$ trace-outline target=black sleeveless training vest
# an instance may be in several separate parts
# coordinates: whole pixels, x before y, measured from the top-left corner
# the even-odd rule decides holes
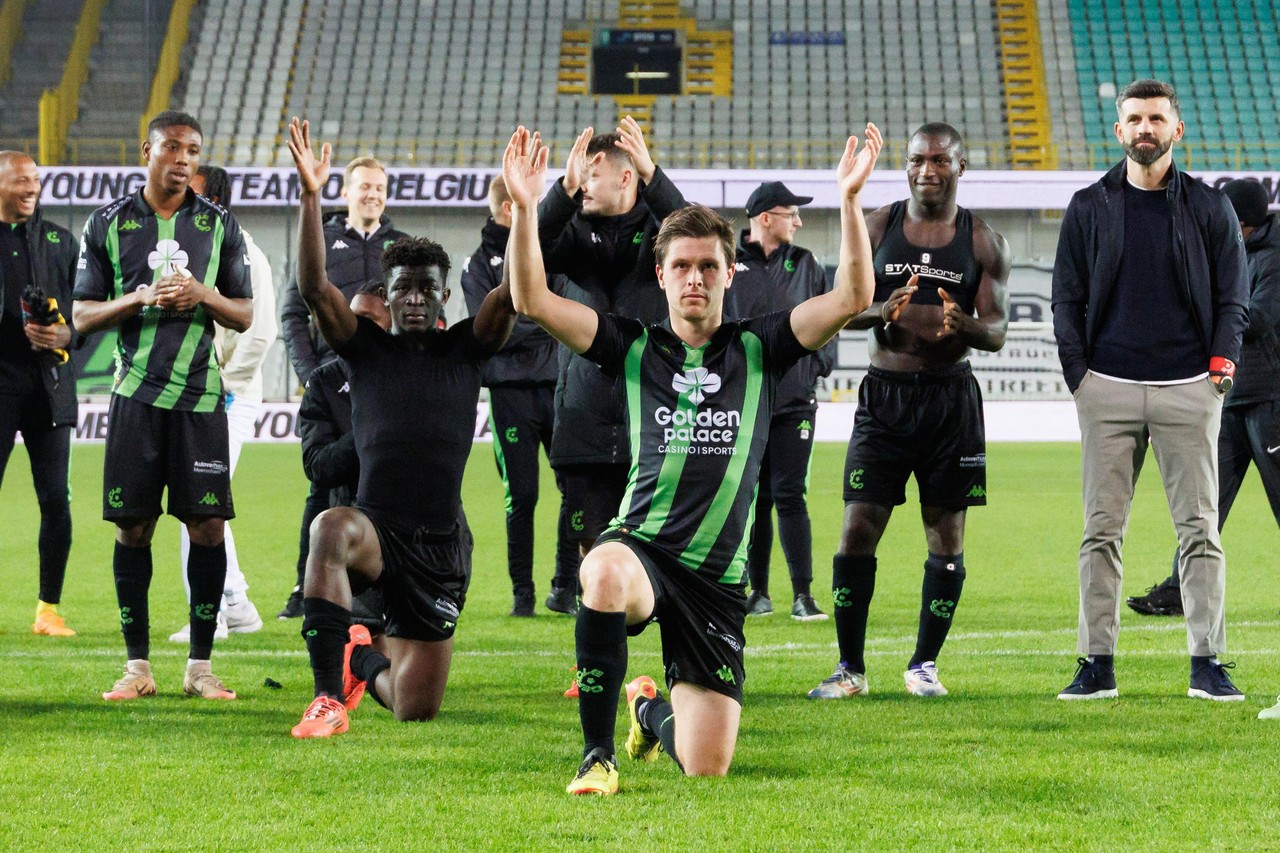
[[[875,251],[874,262],[876,284],[875,301],[880,302],[887,300],[892,291],[907,284],[912,275],[919,274],[918,289],[911,299],[911,304],[942,305],[937,290],[938,286],[944,288],[966,313],[972,314],[982,271],[973,253],[972,214],[963,207],[957,207],[954,240],[942,247],[926,248],[913,245],[902,232],[907,202],[899,201],[892,204],[882,240]]]

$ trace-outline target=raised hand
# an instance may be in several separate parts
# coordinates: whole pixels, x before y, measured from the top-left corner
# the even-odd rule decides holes
[[[865,144],[858,150],[858,136],[849,136],[846,147],[837,168],[837,179],[843,198],[850,198],[860,193],[875,164],[883,144],[883,138],[878,128],[872,123],[868,123],[865,132]]]
[[[886,325],[895,322],[901,314],[902,308],[910,302],[912,296],[918,289],[918,275],[913,275],[906,285],[894,290],[882,305],[881,318]]]
[[[327,142],[322,146],[320,158],[316,158],[312,149],[309,122],[305,120],[300,121],[295,115],[289,125],[289,134],[288,147],[293,157],[300,179],[303,191],[309,193],[318,193],[328,181],[331,165],[332,148]]]
[[[502,170],[508,193],[511,197],[514,206],[527,210],[536,204],[544,189],[549,149],[542,145],[540,135],[536,132],[532,134],[523,126],[519,126],[513,134],[503,155]]]
[[[566,165],[563,185],[567,193],[572,197],[584,185],[590,174],[591,166],[586,153],[588,144],[595,133],[591,126],[581,132],[571,148]]]
[[[651,181],[656,171],[656,166],[650,154],[641,129],[637,121],[629,115],[623,118],[621,126],[615,129],[620,137],[616,145],[629,155],[636,168],[638,176],[647,183]]]

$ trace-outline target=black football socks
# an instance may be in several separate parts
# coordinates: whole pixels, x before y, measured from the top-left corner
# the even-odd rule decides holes
[[[963,553],[952,555],[941,555],[930,552],[925,562],[917,646],[908,668],[914,667],[927,661],[935,661],[945,641],[953,620],[954,611],[959,602],[965,576]]]
[[[578,613],[575,630],[580,719],[584,737],[584,757],[596,748],[604,748],[610,755],[614,755],[614,732],[619,696],[627,667],[627,638],[624,612],[600,612],[582,605]]]
[[[833,559],[833,589],[834,619],[842,664],[851,672],[866,673],[864,652],[869,608],[874,592],[877,557],[867,556],[836,554]]]
[[[303,599],[303,622],[301,632],[308,649],[314,679],[315,695],[327,695],[343,701],[343,651],[348,641],[351,622],[350,610],[323,598],[308,597]]]
[[[225,542],[212,546],[204,546],[191,542],[186,570],[190,591],[189,613],[190,625],[190,660],[206,660],[210,659],[217,623],[217,614],[220,606],[225,581],[227,560]]]
[[[151,546],[134,547],[115,542],[113,558],[113,572],[120,614],[121,627],[129,660],[144,660],[149,658],[149,624],[148,593],[153,571]]]

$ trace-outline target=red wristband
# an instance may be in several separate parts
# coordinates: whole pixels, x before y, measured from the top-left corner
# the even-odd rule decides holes
[[[1236,370],[1236,366],[1234,362],[1224,357],[1215,356],[1210,358],[1209,367],[1209,373],[1213,375],[1233,377]]]

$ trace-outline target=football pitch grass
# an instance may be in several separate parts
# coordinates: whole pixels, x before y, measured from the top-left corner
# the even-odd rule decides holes
[[[574,702],[563,697],[573,658],[573,620],[541,609],[551,572],[554,489],[544,474],[537,554],[538,618],[511,619],[501,491],[488,445],[475,446],[463,495],[476,538],[473,583],[459,628],[451,678],[440,717],[428,724],[400,724],[369,699],[352,716],[351,733],[327,741],[297,742],[287,734],[311,698],[311,679],[298,622],[273,618],[292,586],[298,522],[305,490],[296,446],[249,445],[235,478],[237,543],[265,628],[218,643],[213,668],[240,694],[238,702],[202,702],[180,693],[186,648],[166,641],[185,619],[175,521],[165,517],[156,534],[150,622],[159,698],[110,705],[99,698],[120,674],[124,659],[111,577],[112,528],[99,518],[102,446],[73,448],[74,542],[62,610],[80,636],[60,641],[29,634],[37,588],[35,537],[39,522],[24,450],[15,449],[1,495],[0,581],[7,593],[0,611],[0,850],[317,849],[355,847],[395,850],[617,849],[764,850],[813,849],[1263,849],[1280,844],[1279,724],[1255,719],[1280,691],[1280,588],[1276,570],[1280,539],[1255,474],[1250,474],[1226,530],[1230,659],[1246,702],[1218,703],[1188,699],[1185,636],[1181,619],[1142,617],[1125,609],[1116,666],[1120,700],[1066,703],[1054,698],[1075,673],[1076,557],[1080,534],[1079,451],[1074,445],[997,445],[989,448],[989,505],[970,514],[966,553],[968,581],[938,670],[950,696],[924,700],[905,695],[901,674],[914,646],[924,546],[914,495],[897,511],[882,545],[869,629],[870,696],[836,702],[812,702],[803,695],[832,670],[837,657],[832,622],[798,623],[786,617],[789,585],[780,552],[772,562],[776,616],[747,622],[745,705],[734,764],[726,779],[683,779],[666,756],[651,765],[620,761],[620,796],[574,799],[562,792],[579,762],[581,742]],[[1174,539],[1155,463],[1149,454],[1126,541],[1126,594],[1137,594],[1166,575]],[[817,446],[811,488],[817,601],[830,612],[830,561],[839,533],[842,445]],[[628,678],[647,672],[662,681],[657,630],[631,641]],[[618,749],[628,717],[620,701]]]

